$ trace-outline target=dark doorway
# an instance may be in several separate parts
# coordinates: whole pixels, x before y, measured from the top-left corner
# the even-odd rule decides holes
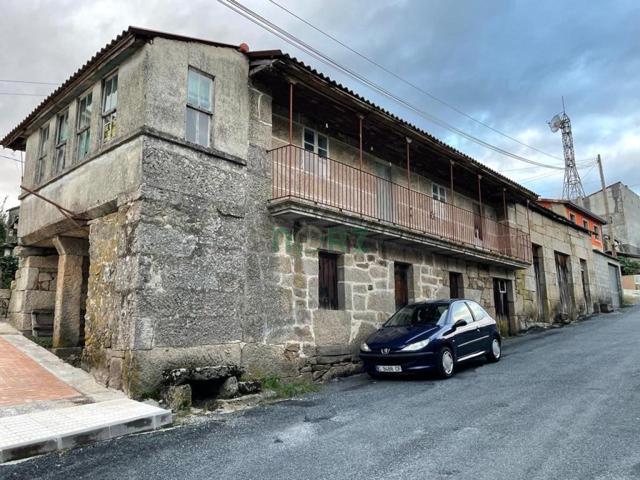
[[[561,314],[569,316],[571,304],[569,274],[569,257],[556,251],[555,253],[555,258],[557,278],[558,287],[559,289]],[[565,318],[561,319],[565,321]]]
[[[335,310],[339,309],[338,288],[338,255],[325,252],[319,252],[318,256],[319,262],[319,308],[326,309]]]
[[[580,258],[580,264],[581,278],[584,298],[585,304],[585,314],[588,314],[590,311],[591,302],[589,281],[588,270],[586,260]]]
[[[536,286],[536,296],[538,316],[538,321],[544,321],[545,317],[545,300],[546,296],[545,283],[543,258],[542,249],[539,245],[532,244],[533,256],[533,262]]]
[[[410,265],[402,263],[394,262],[395,298],[396,309],[399,309],[408,304],[409,300],[409,275]]]
[[[498,323],[499,329],[502,334],[512,335],[512,331],[510,319],[509,306],[509,280],[494,278],[494,299],[496,314],[496,322]]]
[[[450,296],[451,299],[460,298],[464,298],[463,287],[463,278],[461,273],[457,272],[449,272],[449,276]]]

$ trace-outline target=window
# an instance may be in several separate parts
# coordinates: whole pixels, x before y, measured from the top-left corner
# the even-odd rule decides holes
[[[103,84],[102,101],[102,142],[105,143],[113,139],[116,134],[116,116],[118,96],[118,77],[116,73],[106,79]]]
[[[338,255],[325,252],[319,252],[319,303],[319,308],[324,309],[336,310],[339,308],[338,289]]]
[[[87,156],[90,150],[90,130],[92,106],[92,93],[90,93],[80,99],[78,103],[77,122],[77,161],[81,160]]]
[[[326,159],[328,156],[328,137],[313,130],[305,127],[303,133],[303,144],[305,152],[303,163],[303,168],[305,172],[328,177],[328,163]]]
[[[427,303],[423,305],[409,305],[402,308],[395,313],[384,325],[387,327],[397,326],[428,325],[437,325],[441,326],[445,324],[449,307],[448,303]]]
[[[435,183],[432,183],[432,197],[436,200],[446,203],[447,199],[446,190],[445,188]]]
[[[588,220],[584,219],[583,222],[583,226],[585,229],[589,229],[589,225]]]
[[[189,67],[188,74],[187,105],[186,118],[186,140],[207,147],[210,145],[210,129],[213,105],[212,107],[213,79]]]
[[[454,324],[459,320],[465,320],[467,324],[471,324],[474,320],[470,311],[465,302],[455,302],[452,308],[452,321]]]
[[[44,179],[45,175],[46,165],[46,159],[48,151],[49,132],[49,128],[50,127],[46,126],[40,129],[39,143],[38,156],[36,167],[36,171],[35,180],[36,184],[40,183]]]
[[[68,121],[69,113],[68,110],[63,113],[58,115],[56,121],[55,153],[53,171],[55,175],[59,173],[65,168],[65,156],[68,137]]]
[[[595,239],[599,239],[599,229],[598,225],[594,225],[593,230],[593,235]]]
[[[572,223],[576,223],[576,218],[575,214],[571,213],[570,214],[570,220]]]
[[[484,309],[478,304],[474,302],[467,302],[467,304],[472,313],[475,320],[475,321],[479,321],[486,317],[488,315]]]

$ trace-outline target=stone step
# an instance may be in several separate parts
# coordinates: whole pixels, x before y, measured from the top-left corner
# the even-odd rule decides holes
[[[0,463],[63,449],[71,448],[124,435],[162,428],[172,423],[171,412],[154,406],[127,399],[118,399],[103,402],[0,418]]]

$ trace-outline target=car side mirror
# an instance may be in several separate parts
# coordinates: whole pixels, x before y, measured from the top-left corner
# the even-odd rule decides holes
[[[458,328],[463,327],[467,325],[467,322],[463,319],[459,319],[454,323],[453,328],[454,330]]]

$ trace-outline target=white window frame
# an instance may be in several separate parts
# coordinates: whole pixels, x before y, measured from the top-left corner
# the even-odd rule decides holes
[[[60,173],[64,170],[66,161],[66,151],[69,138],[69,111],[68,107],[65,111],[56,115],[55,128],[55,147],[53,163],[53,170],[54,174]],[[60,140],[63,119],[66,119],[66,138]]]
[[[433,199],[443,203],[448,203],[447,200],[448,197],[447,190],[445,187],[435,182],[432,182],[432,197]]]
[[[301,143],[304,151],[302,163],[302,168],[305,173],[314,174],[326,178],[330,177],[328,157],[329,159],[329,137],[326,135],[321,133],[314,129],[304,126],[302,130],[302,136]],[[308,132],[312,133],[314,139],[312,144],[306,141],[306,133]],[[326,149],[322,149],[319,145],[319,139],[320,137],[324,138],[326,142]],[[316,171],[314,171],[313,164],[313,157],[317,158],[317,164]],[[307,149],[307,145],[313,146],[313,149]],[[321,154],[320,150],[324,150],[326,154]]]
[[[49,147],[50,135],[49,124],[48,124],[40,128],[39,132],[38,147],[38,155],[36,165],[35,180],[36,185],[40,183],[44,180],[46,173],[46,161],[48,153]],[[46,132],[46,135],[43,134]]]
[[[101,114],[102,118],[101,139],[102,144],[106,144],[115,138],[116,134],[117,122],[118,92],[119,84],[118,71],[115,71],[104,78],[102,85]],[[108,83],[113,81],[114,79],[116,83],[115,98],[115,105],[107,109],[106,100],[107,102],[106,88]]]
[[[207,148],[211,147],[211,129],[213,121],[214,99],[215,77],[189,65],[187,75],[187,94],[185,114],[185,139],[189,142]],[[193,72],[201,76],[206,78],[210,81],[209,100],[210,110],[200,105],[196,105],[189,101],[189,72]],[[198,122],[196,122],[196,128],[195,141],[188,138],[188,122],[189,110],[195,111],[196,115],[201,114],[206,115],[207,121],[207,126],[206,145],[201,144],[197,140],[199,136],[198,126]]]
[[[76,111],[77,112],[76,125],[76,161],[80,161],[90,155],[91,151],[91,122],[93,115],[93,104],[94,106],[92,91],[88,91],[78,99]],[[82,118],[81,109],[80,107],[83,100],[91,96],[91,109],[89,112],[89,121],[87,125],[81,125]],[[87,150],[82,156],[80,153],[80,149],[81,145],[80,138],[85,132],[88,132],[88,139],[89,145]]]

